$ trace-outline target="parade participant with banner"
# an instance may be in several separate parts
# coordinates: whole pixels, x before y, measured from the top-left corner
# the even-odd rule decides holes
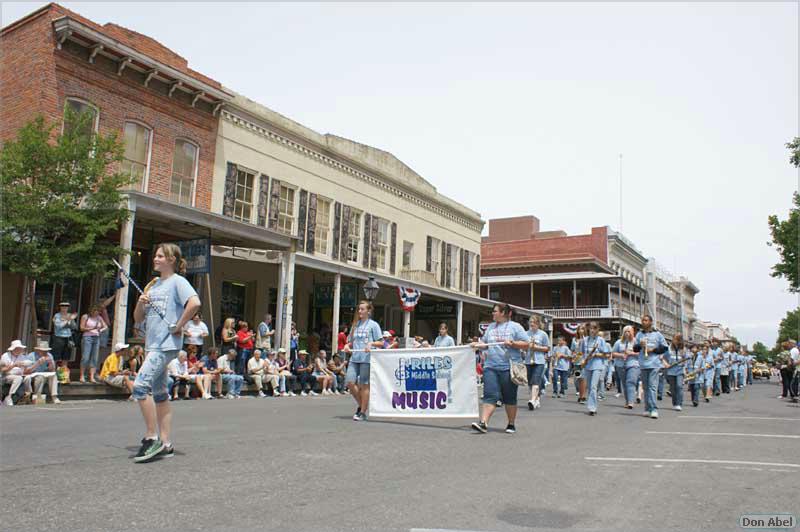
[[[380,325],[371,318],[373,307],[371,302],[363,300],[358,304],[347,343],[343,351],[350,354],[349,362],[346,373],[346,384],[357,405],[357,410],[353,417],[353,421],[365,421],[368,410],[370,389],[370,353],[373,348],[380,348],[384,344]]]
[[[604,339],[599,333],[599,324],[596,322],[590,322],[589,327],[589,335],[582,340],[581,351],[586,354],[584,366],[584,380],[588,388],[588,398],[586,403],[589,415],[593,416],[597,414],[599,388],[603,383],[605,361],[610,349],[607,345]]]
[[[540,408],[540,392],[544,387],[544,377],[546,361],[545,354],[550,350],[550,344],[548,336],[544,331],[540,330],[540,320],[538,316],[534,315],[529,318],[529,330],[526,332],[530,340],[525,359],[527,370],[528,385],[530,396],[528,403],[528,410],[534,410]]]
[[[439,326],[439,334],[436,338],[434,342],[434,347],[452,347],[456,345],[453,339],[448,333],[448,327],[446,323],[442,322]]]
[[[505,432],[511,434],[516,432],[515,424],[518,387],[512,381],[510,371],[512,362],[519,364],[522,360],[522,350],[529,347],[529,337],[520,324],[510,320],[511,310],[509,305],[498,303],[493,306],[492,315],[494,321],[488,327],[480,341],[472,344],[473,349],[486,349],[486,360],[483,368],[484,380],[483,403],[479,422],[472,423],[472,428],[480,433],[488,433],[488,423],[497,407],[497,402],[501,400],[505,406],[508,421]]]
[[[661,356],[667,351],[668,346],[662,334],[653,327],[653,319],[648,313],[642,316],[642,328],[635,337],[634,350],[639,353],[639,364],[641,369],[642,381],[645,394],[645,416],[655,419],[659,418],[656,397],[660,371],[663,366]]]
[[[156,250],[153,260],[153,268],[160,275],[148,285],[138,299],[133,318],[138,322],[146,321],[146,337],[145,344],[147,356],[134,382],[133,397],[139,404],[146,426],[146,433],[140,449],[134,458],[136,462],[148,462],[160,455],[173,457],[174,451],[170,438],[172,416],[167,391],[167,364],[175,358],[182,345],[182,331],[184,326],[200,308],[201,303],[193,287],[183,276],[186,270],[186,262],[182,258],[180,248],[174,244],[161,244]]]

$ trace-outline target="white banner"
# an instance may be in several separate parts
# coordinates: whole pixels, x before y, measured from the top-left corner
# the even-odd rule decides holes
[[[469,345],[445,348],[372,350],[370,360],[370,388],[369,417],[478,417],[478,403],[475,356],[473,349]]]

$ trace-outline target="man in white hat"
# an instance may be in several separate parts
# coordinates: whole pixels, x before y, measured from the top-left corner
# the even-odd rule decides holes
[[[25,353],[26,347],[20,340],[13,340],[8,349],[0,358],[0,372],[3,382],[11,384],[9,392],[3,402],[4,405],[11,406],[14,404],[12,398],[22,384],[26,383],[26,390],[25,394],[26,398],[30,398],[30,381],[25,379],[25,370],[30,368],[30,361]]]
[[[28,356],[32,363],[30,370],[31,372],[25,378],[30,382],[32,379],[34,394],[34,403],[41,396],[45,381],[47,381],[50,394],[53,404],[59,404],[58,391],[58,382],[54,358],[50,353],[51,348],[46,340],[39,340],[33,351]]]

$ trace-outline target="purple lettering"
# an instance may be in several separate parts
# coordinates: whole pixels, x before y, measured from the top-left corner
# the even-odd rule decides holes
[[[427,392],[423,392],[420,394],[419,401],[419,407],[420,409],[424,409],[428,408],[429,404],[429,395]]]
[[[410,408],[416,409],[417,407],[417,392],[406,392],[406,405]]]
[[[392,407],[396,409],[396,408],[400,407],[405,410],[405,393],[401,392],[402,393],[393,392],[392,401]]]
[[[446,403],[447,395],[445,392],[441,391],[436,394],[436,406],[438,409],[442,409],[446,408]]]

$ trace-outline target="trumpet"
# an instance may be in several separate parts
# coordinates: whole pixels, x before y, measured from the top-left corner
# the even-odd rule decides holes
[[[596,349],[597,351],[598,346],[596,344],[595,346],[592,350],[587,356],[585,361],[581,360],[581,364],[584,365],[590,361],[594,356]]]
[[[702,369],[694,370],[691,372],[687,373],[685,380],[693,380],[699,374],[704,372],[709,369],[710,369],[714,366],[709,364],[704,364],[703,368]]]

